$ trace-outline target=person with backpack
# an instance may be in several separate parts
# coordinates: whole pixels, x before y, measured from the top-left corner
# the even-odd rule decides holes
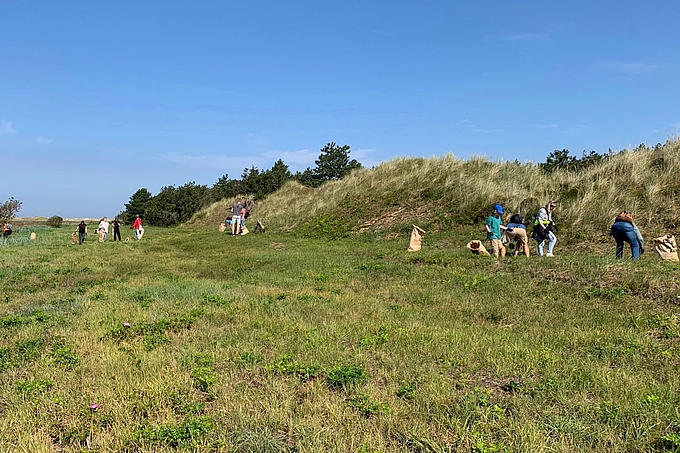
[[[514,240],[514,247],[515,249],[514,254],[515,256],[521,252],[528,258],[530,257],[530,251],[528,243],[528,239],[525,225],[524,224],[524,218],[519,214],[515,214],[510,217],[510,221],[506,226],[504,234],[505,242],[510,245]]]
[[[534,222],[534,228],[531,236],[538,242],[538,253],[540,256],[544,256],[544,246],[546,241],[548,242],[547,250],[545,253],[545,257],[554,257],[553,252],[557,239],[557,238],[554,232],[558,230],[554,223],[552,217],[552,212],[558,203],[554,200],[550,200],[547,204],[539,209]]]
[[[622,211],[616,218],[614,223],[611,228],[611,234],[616,241],[616,258],[620,260],[623,256],[624,242],[628,243],[631,248],[632,260],[638,260],[641,254],[644,253],[644,242],[640,231],[634,222],[634,219],[631,213],[627,211]]]

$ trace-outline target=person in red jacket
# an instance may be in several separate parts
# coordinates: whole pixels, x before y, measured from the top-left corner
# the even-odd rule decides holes
[[[142,238],[143,233],[142,220],[138,214],[131,228],[135,230],[135,235],[138,240]]]

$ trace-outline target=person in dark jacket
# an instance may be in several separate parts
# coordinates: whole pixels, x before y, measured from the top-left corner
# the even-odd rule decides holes
[[[83,219],[78,225],[78,229],[79,245],[83,245],[85,238],[87,234],[87,225]]]
[[[120,227],[121,223],[117,217],[116,217],[112,223],[113,229],[113,239],[115,242],[117,237],[118,241],[122,241],[120,231]]]

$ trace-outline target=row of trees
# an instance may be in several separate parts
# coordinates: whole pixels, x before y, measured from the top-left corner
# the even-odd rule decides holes
[[[571,155],[568,149],[555,150],[548,155],[545,162],[538,165],[549,174],[557,170],[580,171],[598,163],[617,153],[610,148],[606,154],[599,154],[595,151],[586,152],[585,149],[580,158]],[[651,148],[643,144],[638,145],[632,152],[651,150],[657,151],[661,149],[663,145],[658,143]]]
[[[296,180],[306,186],[317,187],[326,182],[343,178],[354,170],[363,167],[356,159],[350,159],[350,149],[349,145],[339,146],[332,141],[323,147],[313,169],[309,167],[302,172],[291,173],[288,166],[280,158],[270,169],[262,171],[254,166],[244,169],[240,179],[230,179],[226,173],[213,186],[201,185],[191,182],[178,187],[172,186],[163,187],[157,195],[153,195],[145,188],[140,189],[131,196],[121,216],[130,224],[138,214],[150,225],[165,226],[175,225],[189,220],[198,210],[222,199],[247,194],[259,200],[281,188],[287,181]]]

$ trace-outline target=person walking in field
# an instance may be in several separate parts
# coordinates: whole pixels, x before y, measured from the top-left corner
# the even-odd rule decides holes
[[[4,239],[5,238],[9,237],[12,233],[12,225],[9,223],[4,223],[3,227],[3,231],[2,235]]]
[[[556,235],[554,233],[557,229],[553,222],[552,216],[552,212],[555,208],[557,204],[556,200],[551,200],[544,206],[540,208],[536,216],[532,236],[537,242],[538,253],[540,256],[544,256],[544,246],[546,241],[548,242],[547,250],[545,253],[545,257],[554,257],[553,252],[557,239]]]
[[[627,211],[622,211],[616,218],[614,223],[611,228],[611,234],[614,238],[616,242],[616,258],[620,260],[623,256],[624,242],[629,244],[631,248],[632,260],[638,260],[644,251],[644,241],[631,213]]]
[[[79,246],[83,244],[86,236],[87,236],[87,225],[83,219],[78,225],[77,229],[78,233]]]
[[[116,239],[121,242],[120,226],[121,224],[118,218],[116,217],[112,223],[114,239],[113,237],[113,240],[115,243]]]
[[[508,241],[508,242],[515,241],[515,250],[514,255],[520,254],[520,250],[528,259],[530,256],[530,251],[528,243],[528,238],[523,217],[519,214],[515,214],[510,217],[510,221],[506,226],[505,235]]]
[[[136,215],[136,217],[131,227],[135,232],[135,236],[137,240],[140,240],[142,236],[142,231],[143,227],[142,224],[142,220],[139,215]]]
[[[497,258],[500,256],[504,257],[506,253],[505,248],[501,240],[501,233],[503,208],[500,204],[496,204],[494,207],[493,213],[488,217],[485,226],[487,234],[487,238],[490,242],[493,256]]]

